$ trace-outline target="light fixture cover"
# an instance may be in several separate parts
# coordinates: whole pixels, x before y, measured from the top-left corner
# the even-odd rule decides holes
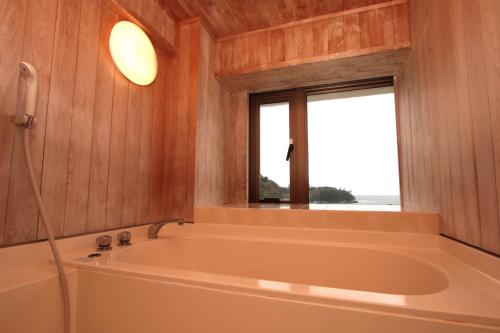
[[[136,84],[144,86],[153,82],[157,74],[158,66],[155,50],[150,40],[144,31],[140,27],[133,23],[128,21],[120,21],[114,25],[111,32],[109,41],[110,53],[115,64],[123,75]]]

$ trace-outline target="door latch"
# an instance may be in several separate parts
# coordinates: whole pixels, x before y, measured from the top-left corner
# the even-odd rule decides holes
[[[289,161],[292,153],[294,149],[293,139],[290,139],[290,141],[286,157],[286,161]]]

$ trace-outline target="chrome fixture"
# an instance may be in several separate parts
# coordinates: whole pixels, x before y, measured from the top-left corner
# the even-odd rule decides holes
[[[148,238],[151,239],[156,239],[158,238],[158,234],[160,230],[164,225],[168,224],[175,223],[179,225],[182,225],[186,223],[192,224],[195,222],[184,219],[175,219],[171,220],[168,220],[156,222],[151,225],[148,230]]]
[[[98,246],[97,251],[107,251],[112,249],[111,245],[112,243],[112,237],[109,235],[103,235],[96,238],[96,242],[97,246]]]
[[[120,246],[127,246],[131,245],[131,233],[128,231],[125,231],[118,233],[117,237],[118,243],[117,245]]]

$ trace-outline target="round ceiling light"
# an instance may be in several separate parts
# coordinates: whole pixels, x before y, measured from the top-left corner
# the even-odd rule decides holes
[[[150,40],[144,31],[140,27],[133,23],[128,21],[120,21],[114,25],[111,32],[109,41],[110,53],[115,64],[123,75],[136,84],[144,86],[153,82],[157,74],[158,66],[155,50]]]

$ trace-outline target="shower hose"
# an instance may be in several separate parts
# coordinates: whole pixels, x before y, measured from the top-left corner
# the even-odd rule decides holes
[[[28,169],[31,184],[39,209],[40,214],[47,233],[48,241],[52,251],[55,263],[57,267],[64,310],[64,333],[70,333],[70,307],[68,283],[64,268],[57,245],[55,241],[54,235],[46,209],[37,185],[31,154],[30,139],[30,128],[24,128],[23,131],[24,151]]]

